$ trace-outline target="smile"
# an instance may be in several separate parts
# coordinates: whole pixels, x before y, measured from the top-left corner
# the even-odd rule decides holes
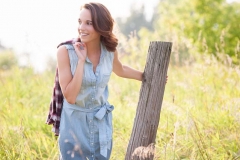
[[[81,33],[80,36],[87,36],[89,34]]]

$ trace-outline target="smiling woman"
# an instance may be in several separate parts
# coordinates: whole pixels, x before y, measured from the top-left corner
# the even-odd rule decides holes
[[[98,34],[101,34],[101,38],[100,36],[102,42],[106,47],[109,51],[115,51],[115,49],[118,43],[118,41],[114,34],[112,33],[113,29],[114,21],[110,13],[105,6],[101,5],[102,11],[99,6],[99,8],[94,9],[92,5],[85,4],[82,8],[82,12],[80,13],[79,22],[79,26],[78,31],[82,42],[86,42],[87,38],[98,38]],[[88,28],[90,33],[91,31],[91,34],[85,32]]]
[[[106,160],[110,159],[112,147],[112,111],[114,108],[108,101],[108,83],[112,72],[121,77],[135,79],[141,81],[143,72],[131,68],[121,63],[118,58],[118,53],[116,48],[118,44],[118,40],[113,33],[113,29],[114,21],[110,13],[106,7],[99,3],[86,3],[81,7],[78,20],[79,24],[78,29],[78,39],[69,43],[62,43],[58,49],[57,56],[59,82],[61,89],[57,93],[62,92],[63,98],[62,110],[60,118],[59,140],[60,159],[65,160],[73,159],[80,160],[92,160],[97,159],[102,160]]]

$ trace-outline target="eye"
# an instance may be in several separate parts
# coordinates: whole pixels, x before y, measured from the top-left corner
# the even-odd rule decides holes
[[[79,19],[78,22],[80,25],[82,23]]]
[[[92,25],[92,22],[90,21],[87,22],[88,25]]]

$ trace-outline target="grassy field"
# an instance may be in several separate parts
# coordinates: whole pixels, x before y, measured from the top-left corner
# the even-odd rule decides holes
[[[232,67],[232,65],[219,63],[216,59],[210,56],[202,55],[190,63],[183,65],[170,65],[168,72],[168,82],[166,86],[156,141],[156,150],[155,159],[162,160],[210,160],[225,160],[229,159],[234,160],[240,159],[240,69],[239,67]],[[56,138],[51,131],[51,127],[45,124],[53,85],[54,73],[47,71],[43,73],[34,73],[33,69],[29,68],[21,69],[16,67],[10,70],[0,71],[0,160],[54,160],[58,158],[57,136]],[[123,160],[128,145],[138,100],[141,83],[133,80],[122,79],[117,77],[113,74],[110,83],[110,97],[109,101],[116,107],[113,113],[114,135],[113,139],[114,143],[112,155],[112,160]],[[127,56],[122,58],[124,63],[127,63],[139,69],[143,69],[144,61],[137,63],[138,55],[131,55],[131,58]]]

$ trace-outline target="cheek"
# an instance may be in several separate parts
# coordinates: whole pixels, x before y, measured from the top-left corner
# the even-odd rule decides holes
[[[92,27],[94,26],[90,26],[89,25],[88,30],[93,33],[96,32],[94,28]]]
[[[91,30],[91,33],[95,35],[96,36],[100,35],[99,34],[93,27]]]

